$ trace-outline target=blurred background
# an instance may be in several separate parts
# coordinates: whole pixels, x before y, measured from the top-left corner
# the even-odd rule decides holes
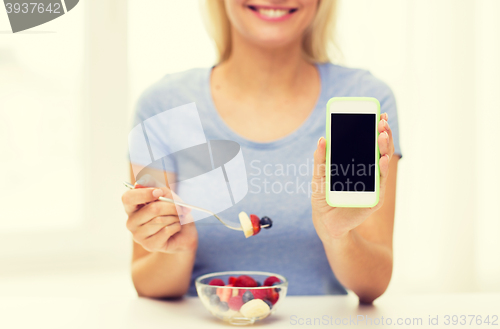
[[[128,179],[127,139],[134,103],[142,91],[165,74],[214,64],[215,54],[211,41],[205,32],[197,0],[179,1],[173,0],[83,1],[68,14],[28,31],[12,34],[5,11],[0,10],[0,170],[4,172],[0,192],[0,290],[3,295],[135,295],[130,279],[131,238],[125,227],[125,217],[120,198],[125,189],[120,182]],[[500,211],[500,145],[500,0],[341,0],[338,27],[338,41],[342,54],[337,63],[367,69],[390,85],[397,98],[403,159],[399,162],[394,250],[395,264],[392,282],[386,294],[500,291]]]

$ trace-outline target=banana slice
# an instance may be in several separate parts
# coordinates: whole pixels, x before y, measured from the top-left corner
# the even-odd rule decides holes
[[[239,311],[235,311],[235,310],[230,309],[222,314],[225,319],[229,319],[235,317],[241,317],[242,315]]]
[[[253,299],[244,304],[241,308],[240,311],[242,315],[248,318],[261,317],[268,315],[270,311],[270,309],[267,303],[260,299]]]
[[[239,215],[239,220],[245,236],[247,238],[253,235],[253,226],[251,221],[248,215],[244,212],[240,212]]]

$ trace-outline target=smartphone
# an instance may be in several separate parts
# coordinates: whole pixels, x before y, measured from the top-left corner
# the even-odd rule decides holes
[[[326,149],[326,202],[333,207],[373,207],[379,202],[379,161],[380,155],[377,141],[378,137],[377,125],[380,117],[380,104],[376,98],[368,97],[334,97],[327,102]]]

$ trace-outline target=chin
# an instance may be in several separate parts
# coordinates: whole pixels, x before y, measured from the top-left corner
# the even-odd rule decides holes
[[[265,43],[263,42],[258,46],[262,49],[271,50],[269,51],[278,50],[288,49],[287,47],[291,45],[291,43],[283,43],[269,42]]]
[[[253,31],[245,36],[247,38],[256,45],[266,48],[282,48],[297,42],[298,39],[295,34],[288,33],[291,31],[285,31],[285,34],[283,30],[277,31],[273,29],[260,29],[257,31]]]
[[[280,49],[292,44],[294,40],[284,40],[281,38],[268,38],[264,39],[260,38],[257,40],[253,40],[254,44],[255,44],[260,47],[268,49]]]

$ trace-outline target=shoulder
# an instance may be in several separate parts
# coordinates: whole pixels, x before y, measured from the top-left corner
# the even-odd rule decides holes
[[[167,109],[193,102],[198,97],[203,94],[204,87],[206,82],[207,73],[210,68],[195,68],[188,70],[175,73],[167,74],[144,90],[137,101],[136,111],[144,118]]]
[[[327,82],[327,88],[331,88],[341,94],[345,94],[345,96],[356,96],[375,97],[382,103],[390,98],[394,98],[391,88],[383,81],[375,76],[368,70],[357,68],[353,68],[330,63],[318,64],[325,77],[325,81]]]

